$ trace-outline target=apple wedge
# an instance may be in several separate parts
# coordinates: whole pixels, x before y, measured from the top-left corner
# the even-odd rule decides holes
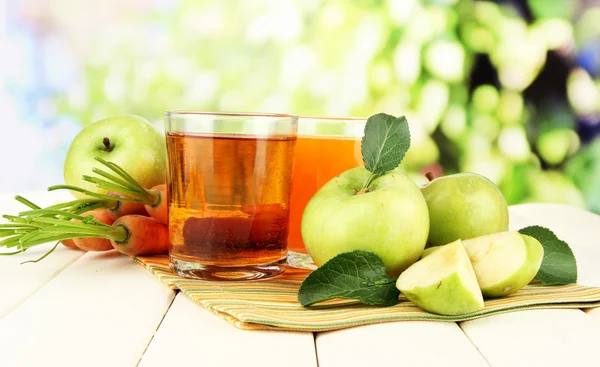
[[[432,246],[434,247],[429,247],[425,249],[424,250],[421,255],[421,259],[422,259],[429,255],[436,250],[437,250],[443,246]]]
[[[483,295],[487,298],[501,297],[515,292],[531,282],[539,270],[544,254],[543,246],[534,238],[515,231],[497,233],[461,241],[470,259]],[[436,252],[441,246],[429,248],[423,251],[421,258],[425,258]]]
[[[444,315],[459,315],[478,311],[484,307],[484,301],[472,265],[460,239],[447,245],[441,246],[435,251],[431,252],[429,256],[413,264],[400,275],[395,286],[411,301],[421,308],[429,312]]]

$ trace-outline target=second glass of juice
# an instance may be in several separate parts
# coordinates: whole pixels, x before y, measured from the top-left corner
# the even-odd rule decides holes
[[[296,142],[294,168],[292,178],[293,184],[292,188],[288,243],[290,254],[289,263],[294,266],[296,254],[307,254],[301,235],[301,221],[304,208],[313,195],[327,182],[344,171],[359,166],[364,165],[361,152],[361,142],[367,118],[312,117],[299,117],[298,124],[298,133]]]

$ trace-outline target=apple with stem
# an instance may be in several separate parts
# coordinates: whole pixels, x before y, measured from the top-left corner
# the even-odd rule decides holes
[[[418,260],[426,244],[429,221],[426,204],[417,186],[406,176],[397,172],[391,172],[373,180],[368,192],[360,193],[362,185],[368,179],[370,172],[362,166],[349,170],[328,182],[315,194],[306,207],[303,216],[301,230],[306,249],[315,263],[320,266],[340,253],[356,250],[372,251],[381,257],[390,275],[396,275]]]
[[[427,203],[430,219],[430,226],[428,242],[428,246],[438,246],[448,244],[458,239],[464,240],[498,232],[507,231],[509,223],[508,205],[504,197],[496,185],[484,176],[474,173],[460,173],[433,179],[432,175],[427,175],[430,182],[421,188],[424,197]]]
[[[316,265],[320,266],[339,254],[356,250],[364,250],[373,252],[381,258],[389,275],[398,275],[419,258],[426,244],[429,228],[429,217],[426,203],[419,189],[410,178],[400,172],[392,171],[398,166],[410,144],[408,126],[405,117],[398,118],[384,114],[376,114],[367,120],[362,145],[363,158],[367,166],[354,168],[342,173],[321,187],[308,203],[303,213],[301,225],[301,233],[307,251]]]
[[[94,157],[99,157],[115,163],[121,167],[145,188],[149,188],[166,182],[166,145],[164,137],[153,125],[144,118],[134,115],[117,115],[92,123],[79,132],[72,142],[67,153],[64,165],[64,178],[66,184],[80,187],[90,191],[104,194],[107,190],[99,189],[95,184],[85,181],[82,176],[92,174],[92,168],[98,164]],[[75,191],[74,196],[81,197],[86,195]]]

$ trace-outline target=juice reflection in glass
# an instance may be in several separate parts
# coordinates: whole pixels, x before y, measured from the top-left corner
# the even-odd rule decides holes
[[[167,148],[169,163],[168,178],[170,261],[172,269],[181,276],[213,280],[243,280],[268,278],[284,272],[287,253],[292,170],[296,137],[297,117],[288,115],[204,113],[198,112],[166,112]]]
[[[367,118],[299,117],[298,124],[298,134],[296,142],[290,217],[288,244],[288,248],[291,252],[305,254],[306,250],[301,235],[301,224],[302,214],[306,205],[313,195],[327,182],[344,171],[364,164],[362,159],[361,148],[361,142]]]

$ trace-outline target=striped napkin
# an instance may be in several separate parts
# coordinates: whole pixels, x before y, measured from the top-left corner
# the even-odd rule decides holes
[[[283,275],[273,279],[261,281],[239,281],[233,282],[193,280],[177,276],[170,269],[167,255],[156,256],[135,258],[137,261],[170,288],[180,290],[196,303],[212,311],[237,327],[243,329],[260,329],[315,332],[339,329],[375,323],[417,320],[440,321],[464,321],[502,313],[541,308],[591,308],[600,306],[600,288],[587,287],[579,285],[549,286],[533,283],[507,297],[485,301],[485,308],[473,313],[457,316],[446,316],[433,314],[420,309],[401,295],[397,305],[389,307],[366,306],[355,300],[334,299],[307,308],[301,306],[296,297],[301,283],[311,270],[288,268]]]

